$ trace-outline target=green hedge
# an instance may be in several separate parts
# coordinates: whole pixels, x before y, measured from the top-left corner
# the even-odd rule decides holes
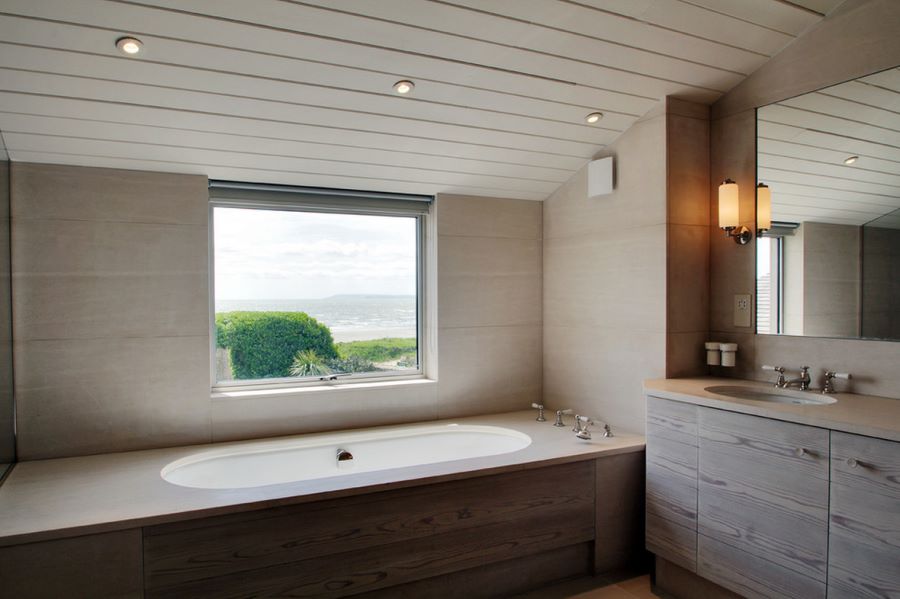
[[[329,328],[303,312],[264,312],[236,311],[216,314],[216,340],[218,347],[229,349],[234,379],[249,379],[289,377],[294,359],[298,352],[310,350],[323,359],[334,359],[339,357]]]
[[[370,340],[342,342],[336,343],[336,348],[341,358],[359,358],[373,362],[385,362],[407,356],[416,356],[417,342],[416,338],[383,338]]]

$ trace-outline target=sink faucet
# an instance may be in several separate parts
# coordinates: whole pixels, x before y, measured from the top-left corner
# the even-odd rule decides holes
[[[597,424],[594,420],[586,416],[576,415],[575,418],[575,429],[574,427],[576,437],[583,440],[589,440],[593,437],[588,427],[593,424]],[[609,438],[614,437],[613,433],[609,424],[604,424],[604,431],[602,436],[605,438]]]
[[[563,415],[569,415],[573,414],[573,410],[571,409],[556,410],[556,420],[554,424],[555,427],[561,427],[565,426],[563,419]]]
[[[824,394],[830,394],[835,392],[834,383],[834,379],[850,380],[853,376],[849,373],[840,373],[832,371],[826,371],[824,377],[824,382],[822,392]]]
[[[785,388],[787,384],[784,377],[785,368],[781,366],[762,365],[761,369],[768,371],[773,371],[778,373],[778,377],[774,385],[777,388]]]
[[[783,388],[788,388],[796,384],[800,390],[806,391],[810,389],[811,378],[809,374],[809,366],[800,366],[800,375],[798,378],[789,380],[784,383]]]

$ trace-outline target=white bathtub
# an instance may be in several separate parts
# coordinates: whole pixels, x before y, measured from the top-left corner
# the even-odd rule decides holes
[[[170,463],[161,470],[162,479],[179,486],[207,489],[223,489],[246,488],[324,478],[357,472],[366,472],[502,454],[516,451],[531,445],[531,438],[526,434],[515,430],[492,426],[449,424],[435,424],[306,436],[237,444],[222,448],[203,451]],[[354,459],[338,462],[339,450],[350,452]]]

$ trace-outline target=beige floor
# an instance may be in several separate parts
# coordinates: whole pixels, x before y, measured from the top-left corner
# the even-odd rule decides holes
[[[518,599],[655,599],[659,596],[651,592],[649,574],[612,584],[605,584],[599,579],[583,578],[562,583],[518,596]]]

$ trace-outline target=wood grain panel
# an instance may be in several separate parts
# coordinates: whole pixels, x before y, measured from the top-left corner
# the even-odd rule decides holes
[[[453,531],[464,531],[485,526],[528,521],[562,515],[576,520],[588,512],[593,523],[594,495],[594,462],[579,462],[551,468],[525,471],[371,495],[363,502],[358,498],[315,503],[248,514],[205,519],[195,523],[167,525],[145,529],[145,579],[149,589],[308,559],[427,538]]]
[[[596,459],[595,492],[595,533],[593,570],[595,574],[624,570],[637,567],[642,559],[644,520],[645,457],[642,451]]]
[[[698,406],[647,396],[647,424],[648,436],[676,441],[692,446],[697,446]]]
[[[675,563],[693,572],[697,570],[697,535],[696,528],[688,528],[648,513],[646,519],[646,547],[650,552]]]
[[[546,552],[417,581],[363,594],[366,599],[419,599],[428,598],[453,599],[489,599],[508,596],[533,590],[554,581],[586,574],[590,571],[591,544],[581,543]]]
[[[698,498],[698,532],[760,559],[780,564],[780,568],[824,582],[826,576],[829,436],[828,430],[711,409],[700,409],[699,487]]]
[[[142,598],[141,563],[141,538],[139,529],[130,530],[13,546],[0,548],[0,596],[18,599],[45,599],[51,597],[74,599],[93,599],[107,597]]]
[[[357,551],[330,555],[171,586],[148,589],[147,598],[181,597],[226,599],[244,597],[342,597],[423,579],[499,561],[515,559],[590,540],[593,536],[594,513],[592,505],[578,505],[565,512],[549,515],[536,513],[533,517],[479,527],[477,535],[468,529],[433,535],[408,541],[376,546]]]
[[[749,599],[817,599],[826,597],[825,583],[799,574],[776,563],[755,556],[700,534],[698,540],[698,556],[697,573],[706,578]]]
[[[832,432],[831,491],[828,586],[830,598],[877,598],[900,597],[900,443],[843,433]]]

